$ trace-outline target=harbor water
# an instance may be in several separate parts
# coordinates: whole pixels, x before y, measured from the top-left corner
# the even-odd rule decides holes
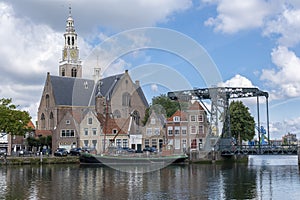
[[[219,164],[201,164],[179,165],[170,165],[164,168],[146,173],[141,173],[137,166],[132,166],[131,172],[124,172],[103,166],[87,165],[62,165],[64,164],[35,166],[28,165],[10,166],[0,166],[0,199],[109,199],[193,199],[292,199],[299,199],[300,195],[300,180],[299,169],[297,163],[297,156],[271,156],[255,157],[249,157],[249,164],[239,164],[235,163]]]

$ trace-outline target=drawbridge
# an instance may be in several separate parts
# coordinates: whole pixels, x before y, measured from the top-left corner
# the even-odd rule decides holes
[[[257,108],[257,126],[260,127],[260,97],[265,97],[266,111],[266,118],[267,120],[266,131],[268,142],[270,138],[269,129],[269,115],[268,100],[269,96],[268,92],[262,91],[257,88],[236,87],[213,87],[211,88],[204,88],[189,90],[185,90],[168,92],[168,97],[172,100],[176,100],[182,102],[186,102],[192,100],[197,100],[201,102],[210,116],[209,130],[206,136],[205,142],[203,150],[207,152],[216,151],[222,151],[227,148],[232,146],[232,137],[230,127],[230,122],[229,103],[230,99],[247,98],[256,98]],[[206,108],[208,107],[202,102],[205,100],[210,100],[211,109]],[[258,130],[258,139],[260,142],[260,130]]]

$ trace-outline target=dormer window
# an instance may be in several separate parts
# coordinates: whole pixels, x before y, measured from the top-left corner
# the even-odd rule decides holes
[[[88,89],[88,82],[86,80],[84,83],[84,88],[87,89]]]
[[[174,116],[173,119],[174,122],[180,122],[180,117],[178,116]]]

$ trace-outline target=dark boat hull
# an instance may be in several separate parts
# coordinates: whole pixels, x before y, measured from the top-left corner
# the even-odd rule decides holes
[[[149,165],[154,164],[167,165],[173,163],[178,163],[183,162],[187,159],[187,155],[180,155],[160,156],[118,156],[98,155],[86,154],[82,154],[80,157],[80,163],[83,164],[94,164],[115,165]]]

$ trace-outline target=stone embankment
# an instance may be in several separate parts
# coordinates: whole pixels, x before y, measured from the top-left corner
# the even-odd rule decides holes
[[[0,165],[13,165],[32,164],[30,165],[38,164],[36,165],[45,164],[79,164],[79,157],[75,156],[58,157],[50,156],[42,156],[24,157],[12,157],[8,156],[6,157],[2,156],[0,159]]]

